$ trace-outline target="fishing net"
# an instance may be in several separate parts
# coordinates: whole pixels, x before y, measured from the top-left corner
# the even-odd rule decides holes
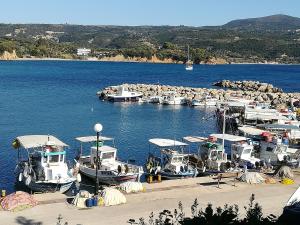
[[[107,188],[102,192],[102,196],[104,201],[104,205],[107,206],[119,205],[120,204],[126,203],[126,199],[123,193],[122,194],[119,190],[112,188]]]
[[[3,198],[2,202],[1,200],[1,205],[4,210],[11,211],[19,211],[24,210],[24,209],[33,207],[37,205],[37,201],[29,194],[25,192],[19,191],[15,192],[17,193],[13,193]]]
[[[86,200],[92,197],[92,196],[89,192],[85,190],[82,190],[78,193],[77,194],[72,203],[77,207],[80,208],[86,208]]]
[[[265,180],[259,173],[255,172],[246,172],[244,173],[243,173],[239,179],[244,182],[248,183],[249,184],[259,184],[264,182]]]
[[[289,185],[294,184],[294,180],[293,180],[289,178],[283,178],[281,182],[281,183],[285,185]]]
[[[281,178],[288,178],[292,179],[294,176],[292,171],[290,167],[286,166],[283,166],[277,171],[276,176],[277,176]]]
[[[265,183],[268,184],[274,184],[278,182],[273,178],[269,177],[268,177],[265,179]]]
[[[129,182],[125,182],[121,184],[120,185],[120,189],[125,192],[127,193],[131,193],[140,192],[144,191],[144,188],[141,182],[137,182],[127,181]]]

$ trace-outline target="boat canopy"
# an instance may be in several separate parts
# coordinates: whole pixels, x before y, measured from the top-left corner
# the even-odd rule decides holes
[[[233,135],[227,134],[211,134],[210,136],[216,137],[218,139],[224,139],[224,140],[233,142],[246,141],[247,139],[245,137]]]
[[[98,141],[97,140],[97,136],[84,136],[82,137],[76,137],[75,139],[80,142],[85,143],[89,143]],[[100,136],[99,139],[101,141],[111,141],[114,139],[109,137]]]
[[[246,114],[245,118],[249,120],[290,120],[287,117],[280,115],[265,114],[245,113]]]
[[[247,108],[245,112],[246,113],[261,113],[268,114],[266,113],[270,114],[274,114],[279,115],[279,112],[275,109],[267,109],[253,108],[255,109],[251,108]]]
[[[98,150],[100,152],[110,152],[118,150],[117,149],[113,147],[104,145],[104,146],[99,147]],[[95,147],[91,147],[94,149],[96,149],[96,146],[93,146]]]
[[[149,139],[149,142],[159,147],[164,147],[181,146],[187,146],[188,144],[178,141],[170,139],[163,139],[159,138],[155,138],[153,139]]]
[[[183,141],[184,140],[191,143],[200,143],[208,140],[206,139],[208,138],[197,136],[185,136],[187,137],[183,137]]]
[[[264,131],[264,130],[249,126],[241,126],[243,127],[239,127],[238,130],[246,134],[257,136],[261,135]]]
[[[228,101],[226,102],[219,102],[219,105],[221,105],[229,107],[245,107],[246,104],[242,102],[235,102],[231,101],[233,102]]]
[[[28,135],[24,136],[20,136],[16,138],[17,141],[23,148],[27,149],[40,147],[46,145],[47,143],[51,143],[51,145],[54,145],[64,147],[68,147],[68,145],[61,141],[57,138],[51,135]]]
[[[267,130],[267,129],[274,130],[300,130],[298,126],[286,124],[260,124],[262,125],[257,125],[257,127],[260,127]]]

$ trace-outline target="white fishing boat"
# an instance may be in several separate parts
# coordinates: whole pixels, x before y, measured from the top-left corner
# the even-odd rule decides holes
[[[281,137],[274,137],[270,140],[264,140],[260,142],[260,159],[273,165],[277,165],[281,162],[285,161],[292,166],[297,166],[299,163],[299,159],[297,159],[292,156],[296,155],[297,151],[300,151],[298,149],[292,148],[289,147],[288,144],[283,142]]]
[[[195,166],[196,166],[200,173],[201,172],[216,172],[225,170],[225,165],[227,162],[227,155],[224,150],[224,149],[221,144],[217,143],[214,141],[207,138],[195,136],[187,136],[182,139],[190,143],[197,144],[198,144],[198,151],[197,155],[192,153],[189,157],[190,162]]]
[[[223,140],[227,141],[231,143],[230,148],[230,152],[231,158],[230,156],[231,161],[236,163],[240,166],[243,167],[241,166],[247,165],[253,167],[262,160],[258,159],[260,158],[255,157],[255,154],[253,142],[245,137],[228,134],[212,134],[211,136],[215,137],[219,140]]]
[[[111,94],[107,95],[107,99],[108,101],[117,102],[138,102],[141,97],[142,99],[142,93],[135,92],[126,90],[124,87],[119,87],[119,88],[116,94]]]
[[[149,99],[149,103],[158,104],[162,102],[162,96],[150,96]]]
[[[110,185],[117,185],[123,182],[130,181],[139,181],[141,176],[143,173],[143,167],[117,160],[117,149],[108,145],[104,145],[104,142],[113,141],[113,138],[105,137],[100,137],[99,140],[98,152],[99,160],[99,168],[97,172],[99,183]],[[78,137],[75,139],[81,143],[81,153],[77,162],[79,169],[80,173],[92,179],[96,179],[96,169],[97,147],[97,136],[87,136],[85,137]],[[90,143],[90,154],[86,155],[82,154],[84,151],[82,147],[84,143]]]
[[[67,145],[55,137],[50,135],[28,135],[26,136],[20,136],[15,139],[13,143],[13,146],[18,149],[18,163],[15,170],[17,178],[17,182],[27,187],[34,192],[52,192],[57,191],[66,192],[71,186],[76,179],[71,168],[69,169],[66,162],[66,149]],[[26,150],[27,156],[25,159],[20,158],[23,152],[22,149]]]
[[[198,100],[196,99],[192,100],[191,105],[193,106],[197,106],[212,107],[216,106],[218,102],[218,99],[215,98],[210,95],[206,94],[202,97],[202,98]]]
[[[186,99],[183,97],[179,97],[175,91],[171,91],[167,92],[164,92],[160,103],[166,105],[182,105],[186,104]]]
[[[155,138],[148,141],[155,146],[155,148],[159,150],[160,156],[156,156],[152,153],[149,154],[146,165],[147,171],[148,174],[159,173],[163,179],[175,179],[182,178],[193,177],[197,176],[197,169],[191,166],[188,159],[189,154],[184,153],[184,149],[188,144],[174,140],[168,139]]]
[[[285,161],[289,164],[294,166],[299,163],[299,154],[300,150],[296,148],[289,147],[289,140],[287,137],[283,137],[279,131],[280,129],[284,129],[287,135],[289,135],[286,129],[297,128],[294,126],[289,125],[271,124],[262,125],[258,126],[260,129],[254,127],[248,126],[243,126],[238,129],[247,137],[255,139],[259,141],[259,149],[258,154],[260,160],[275,165],[281,164],[281,162]]]
[[[192,71],[193,69],[193,63],[190,59],[189,46],[188,47],[187,60],[185,65],[185,69],[188,71]]]

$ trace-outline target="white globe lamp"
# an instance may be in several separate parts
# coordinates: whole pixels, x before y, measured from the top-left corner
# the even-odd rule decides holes
[[[97,132],[97,133],[102,131],[103,127],[100,123],[96,123],[94,126],[94,131]]]

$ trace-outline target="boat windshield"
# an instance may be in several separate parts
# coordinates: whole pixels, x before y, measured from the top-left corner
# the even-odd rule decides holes
[[[250,148],[245,148],[243,152],[243,154],[251,154],[252,149]]]
[[[173,157],[171,162],[174,163],[181,163],[183,160],[183,156],[175,156]]]
[[[211,160],[222,160],[223,158],[223,152],[221,151],[211,151]]]
[[[47,156],[49,157],[49,163],[55,163],[59,162],[59,155],[51,155]]]
[[[277,146],[276,151],[274,152],[279,153],[287,153],[287,150],[288,146],[280,145],[282,146]]]
[[[111,159],[115,158],[115,152],[105,152],[107,153],[102,153],[102,157],[100,158],[105,159]]]

